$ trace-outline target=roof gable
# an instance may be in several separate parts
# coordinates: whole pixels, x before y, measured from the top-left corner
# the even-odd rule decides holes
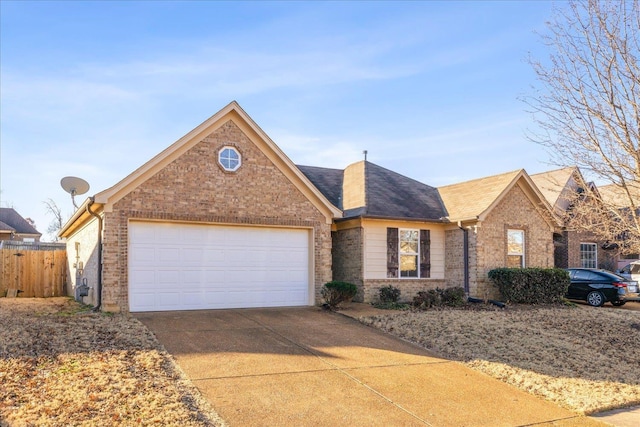
[[[519,185],[534,205],[542,205],[551,212],[550,206],[540,191],[535,185],[524,169],[501,174],[437,188],[449,214],[449,220],[453,222],[466,221],[483,221],[491,211],[515,185]]]
[[[193,147],[228,121],[232,120],[247,136],[285,175],[294,185],[306,195],[309,199],[327,218],[328,223],[336,216],[341,216],[341,212],[319,191],[315,188],[307,178],[266,134],[244,111],[237,102],[233,101],[225,107],[174,143],[112,187],[96,194],[94,198],[95,202],[105,206],[105,211],[109,212],[114,203],[121,199],[165,167],[170,163]]]
[[[576,191],[581,188],[596,191],[593,185],[586,183],[578,167],[573,166],[532,175],[531,178],[544,196],[548,203],[560,212],[567,209]]]

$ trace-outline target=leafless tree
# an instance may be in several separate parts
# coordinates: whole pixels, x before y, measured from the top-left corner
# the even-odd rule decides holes
[[[549,57],[542,60],[531,59],[539,84],[534,94],[524,100],[531,108],[538,128],[529,135],[530,140],[547,147],[554,163],[561,166],[577,166],[591,179],[611,185],[613,199],[595,192],[591,198],[576,194],[570,214],[573,227],[594,233],[600,240],[619,241],[622,237],[621,252],[640,253],[640,0],[589,0],[560,3],[541,38],[549,51]]]
[[[63,216],[61,210],[53,199],[50,198],[43,202],[47,215],[51,215],[53,217],[47,229],[47,233],[52,236],[53,241],[59,241],[57,234],[64,224]]]

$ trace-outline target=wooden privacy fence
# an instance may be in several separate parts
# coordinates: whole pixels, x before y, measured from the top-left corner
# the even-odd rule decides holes
[[[52,297],[65,295],[66,267],[66,250],[64,244],[46,243],[27,243],[11,241],[0,241],[0,297],[13,294],[17,288],[19,297]]]

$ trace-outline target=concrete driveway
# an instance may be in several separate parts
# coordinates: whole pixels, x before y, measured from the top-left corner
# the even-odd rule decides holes
[[[222,310],[152,313],[140,313],[135,316],[151,330],[218,413],[232,426],[522,426],[543,425],[566,426],[588,426],[605,425],[593,419],[577,415],[454,362],[435,357],[423,349],[359,323],[354,319],[314,307],[301,308]]]

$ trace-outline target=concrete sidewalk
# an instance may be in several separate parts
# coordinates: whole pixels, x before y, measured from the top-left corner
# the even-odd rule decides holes
[[[578,415],[454,362],[435,357],[423,349],[359,323],[341,314],[327,312],[315,307],[304,308],[221,310],[136,314],[137,318],[149,327],[219,414],[232,426],[426,426],[607,426],[595,419]]]

